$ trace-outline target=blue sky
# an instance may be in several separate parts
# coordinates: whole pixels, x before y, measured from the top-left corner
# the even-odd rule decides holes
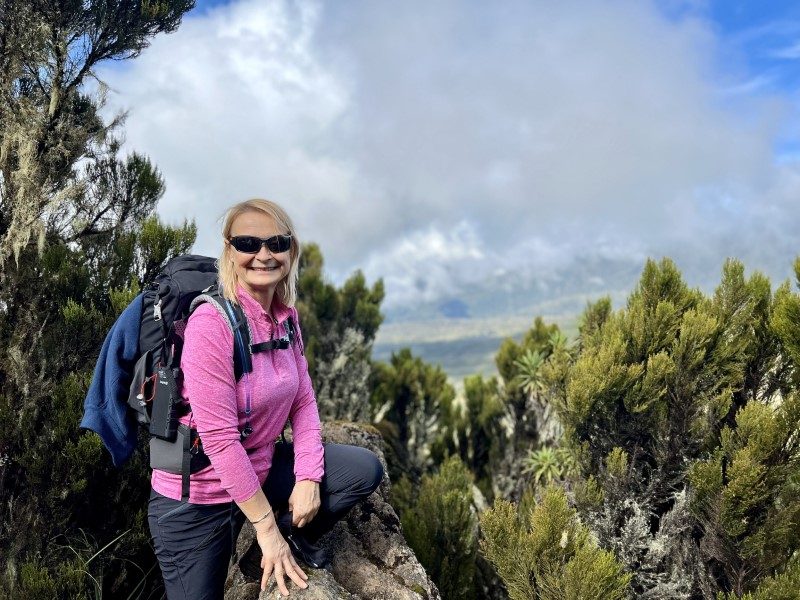
[[[800,78],[800,70],[798,66],[800,59],[800,3],[775,1],[771,2],[714,2],[707,18],[714,23],[730,53],[743,61],[752,80],[764,80],[763,89],[797,94]]]
[[[230,3],[231,0],[197,0],[195,10],[192,12],[201,14],[207,12],[211,8],[221,5]]]
[[[717,59],[718,77],[732,81],[730,89],[741,94],[778,94],[790,98],[797,112],[800,105],[800,3],[782,0],[766,1],[716,0],[712,2],[678,2],[670,0],[662,0],[657,4],[666,17],[676,20],[698,18],[708,21],[720,39],[721,51]],[[800,155],[800,122],[795,114],[775,140],[776,160]]]
[[[790,275],[800,229],[800,7],[786,2],[708,2],[701,0],[610,0],[510,0],[492,4],[467,0],[384,2],[257,0],[201,0],[176,33],[160,37],[135,61],[102,69],[99,74],[110,86],[109,110],[129,110],[125,127],[127,147],[148,154],[163,172],[168,188],[158,212],[170,223],[192,218],[198,225],[197,253],[218,253],[218,219],[225,205],[248,196],[267,196],[287,205],[303,237],[320,243],[331,278],[340,282],[356,268],[387,283],[386,310],[398,315],[412,306],[464,301],[474,314],[579,294],[593,295],[629,287],[647,256],[672,256],[694,285],[712,286],[726,257],[734,256],[780,280]]]

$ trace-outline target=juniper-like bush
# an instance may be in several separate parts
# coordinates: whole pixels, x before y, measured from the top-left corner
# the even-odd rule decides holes
[[[613,313],[607,301],[589,307],[582,321],[577,356],[567,370],[565,386],[550,386],[570,445],[584,450],[583,476],[569,485],[583,519],[597,535],[601,546],[613,551],[632,573],[631,590],[636,599],[713,598],[720,592],[741,595],[756,589],[760,580],[782,572],[800,544],[800,496],[797,492],[800,411],[796,392],[800,299],[784,284],[773,294],[768,279],[757,272],[746,279],[742,264],[732,259],[724,265],[721,283],[710,298],[688,287],[671,261],[647,262],[639,283],[623,309]],[[800,281],[800,260],[796,265]]]
[[[472,507],[472,476],[458,457],[450,457],[442,464],[438,474],[423,476],[416,502],[401,512],[401,519],[406,539],[420,561],[437,586],[444,600],[455,600],[475,597],[474,582],[477,547],[477,518]],[[403,504],[410,504],[407,499]]]
[[[481,542],[482,550],[497,570],[504,583],[512,600],[620,600],[626,597],[631,575],[627,574],[611,552],[600,549],[592,538],[589,529],[580,523],[576,511],[569,507],[564,490],[551,486],[543,494],[541,500],[532,507],[529,517],[518,518],[516,506],[502,499],[496,499],[493,507],[482,514],[480,522],[484,538]]]

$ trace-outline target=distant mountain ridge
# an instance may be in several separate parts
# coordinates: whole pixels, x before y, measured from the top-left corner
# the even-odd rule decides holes
[[[636,258],[617,258],[595,257],[576,261],[567,268],[535,276],[530,274],[516,277],[511,273],[489,277],[483,285],[465,290],[456,290],[448,299],[429,302],[420,302],[413,307],[391,307],[384,310],[386,318],[377,334],[373,350],[374,360],[388,360],[392,353],[406,346],[427,362],[441,365],[454,383],[473,373],[495,374],[494,355],[503,339],[509,337],[520,339],[538,316],[559,325],[570,338],[577,333],[578,319],[588,303],[609,295],[615,308],[621,308],[640,277],[645,262]],[[719,283],[722,266],[722,262],[712,274],[694,265],[686,265],[683,275],[690,286],[697,286],[709,294]],[[767,273],[775,283],[790,275],[791,257],[787,257],[784,275],[776,275],[780,270],[776,267]]]

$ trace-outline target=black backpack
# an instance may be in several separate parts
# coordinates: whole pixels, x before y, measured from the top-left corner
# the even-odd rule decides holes
[[[234,336],[234,372],[237,382],[252,370],[252,353],[290,348],[294,342],[295,328],[290,317],[286,322],[287,336],[253,345],[249,324],[240,306],[229,301],[220,294],[217,285],[218,274],[215,259],[196,255],[184,255],[172,259],[143,292],[139,337],[139,350],[127,401],[138,423],[150,433],[150,467],[182,475],[182,500],[189,496],[189,475],[210,465],[196,430],[179,423],[179,418],[191,412],[190,406],[180,395],[182,380],[180,361],[183,348],[183,334],[189,317],[196,307],[205,302],[211,303],[227,322]],[[249,421],[250,406],[246,410],[246,426],[240,431],[242,442],[252,431]]]

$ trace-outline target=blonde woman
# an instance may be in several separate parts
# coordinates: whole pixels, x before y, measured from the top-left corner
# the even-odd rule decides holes
[[[275,202],[251,199],[229,208],[224,221],[222,254],[219,260],[219,279],[221,295],[244,310],[254,345],[294,335],[290,345],[252,354],[253,371],[237,381],[232,360],[234,337],[223,316],[209,303],[200,305],[188,320],[181,363],[184,379],[181,393],[192,409],[181,421],[197,430],[211,465],[190,476],[188,501],[181,501],[181,475],[154,469],[148,519],[169,600],[221,599],[233,544],[245,517],[254,525],[263,557],[262,589],[273,575],[282,594],[288,596],[287,577],[300,588],[307,588],[307,576],[296,561],[295,554],[317,568],[327,559],[313,544],[359,501],[373,492],[384,476],[378,457],[364,448],[321,443],[319,414],[304,354],[295,304],[300,250],[298,237],[287,213]],[[288,419],[292,424],[293,444],[275,443]]]

